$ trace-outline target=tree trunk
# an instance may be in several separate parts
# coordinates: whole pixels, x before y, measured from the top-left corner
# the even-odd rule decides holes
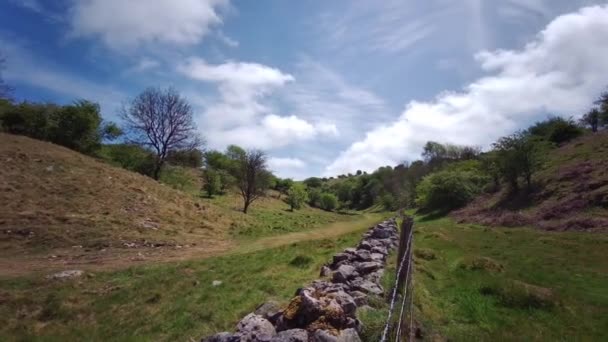
[[[162,168],[162,163],[157,162],[155,168],[154,167],[153,177],[155,180],[159,180],[161,168]]]
[[[251,203],[247,200],[245,200],[244,204],[243,213],[247,214],[248,208],[250,204]]]

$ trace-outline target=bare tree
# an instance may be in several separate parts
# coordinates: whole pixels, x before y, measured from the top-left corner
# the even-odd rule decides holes
[[[250,150],[238,158],[235,176],[239,190],[244,202],[243,212],[246,213],[251,203],[263,195],[268,186],[270,175],[270,173],[267,169],[266,160],[266,156],[263,151],[255,150]]]
[[[177,150],[192,150],[199,147],[202,143],[193,120],[193,113],[191,107],[185,98],[172,88],[165,89],[157,88],[148,88],[138,95],[128,106],[124,108],[121,114],[131,137],[132,142],[151,149],[155,154],[155,161],[153,173],[153,179],[159,179],[161,169],[165,162],[169,152]]]
[[[6,84],[3,79],[2,76],[2,71],[5,67],[5,63],[6,61],[2,55],[0,53],[0,100],[2,99],[6,99],[10,100],[11,96],[10,96],[13,90],[13,88]]]

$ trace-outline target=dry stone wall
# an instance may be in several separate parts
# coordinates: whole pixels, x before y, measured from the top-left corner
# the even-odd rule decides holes
[[[384,290],[380,284],[387,257],[390,251],[398,246],[398,232],[396,220],[390,219],[375,226],[365,233],[357,248],[347,248],[343,252],[335,254],[332,261],[322,267],[320,275],[323,279],[316,280],[306,287],[297,290],[294,298],[283,308],[272,302],[264,303],[238,323],[234,333],[224,332],[202,339],[203,342],[269,341],[276,342],[333,342],[360,341],[359,334],[363,326],[357,317],[357,309],[367,304],[368,295],[384,295]]]

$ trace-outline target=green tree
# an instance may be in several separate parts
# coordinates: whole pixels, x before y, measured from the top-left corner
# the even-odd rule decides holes
[[[598,108],[594,108],[588,112],[580,119],[580,123],[585,127],[589,127],[592,131],[593,132],[597,132],[597,131],[600,126],[600,118],[601,114]]]
[[[428,210],[452,210],[464,206],[480,193],[484,183],[487,182],[485,178],[472,172],[444,171],[439,171],[426,176],[418,185],[416,190],[417,196],[416,203],[420,208]]]
[[[520,176],[524,178],[528,189],[531,189],[532,179],[533,175],[542,167],[544,159],[543,157],[544,145],[541,139],[529,135],[524,132],[519,132],[512,135],[500,138],[493,146],[496,152],[498,166],[503,177],[510,185],[513,191],[519,190],[518,179]]]
[[[203,189],[207,194],[209,198],[211,198],[220,192],[222,187],[221,178],[217,171],[213,170],[214,169],[204,170],[203,177],[204,182]]]
[[[194,148],[195,149],[178,150],[174,150],[170,151],[167,155],[167,162],[173,165],[177,165],[187,167],[196,168],[200,168],[203,166],[204,154],[200,149]]]
[[[279,199],[281,194],[287,195],[289,190],[292,186],[294,183],[292,179],[288,178],[284,179],[278,179],[276,185],[276,189],[279,193]]]
[[[308,178],[303,181],[305,185],[309,188],[320,188],[323,184],[322,180],[319,178],[315,177],[312,177]]]
[[[288,191],[287,196],[287,202],[290,206],[292,211],[301,208],[304,203],[308,200],[308,195],[306,189],[304,185],[300,183],[293,183]]]
[[[152,153],[139,145],[129,144],[109,144],[102,146],[98,153],[98,156],[110,163],[131,171],[137,172],[147,176],[151,176],[154,168],[154,157]]]
[[[336,196],[334,194],[328,193],[322,193],[320,197],[320,208],[327,211],[332,211],[336,208],[338,204],[338,200]]]
[[[308,196],[308,204],[313,207],[319,208],[321,205],[321,196],[322,194],[320,189],[318,188],[307,188]]]
[[[583,134],[583,131],[575,123],[572,119],[565,119],[560,117],[552,116],[545,120],[535,123],[523,133],[534,136],[541,140],[544,140],[559,144],[565,142],[569,141]]]

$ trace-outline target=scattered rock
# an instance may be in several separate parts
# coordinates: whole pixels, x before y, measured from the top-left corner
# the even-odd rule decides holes
[[[331,274],[331,270],[330,268],[326,266],[322,266],[320,273],[321,278],[322,277],[326,277],[330,275]]]
[[[63,271],[52,274],[47,276],[47,279],[58,279],[60,280],[73,278],[82,276],[85,273],[81,270],[65,270],[67,271]]]

